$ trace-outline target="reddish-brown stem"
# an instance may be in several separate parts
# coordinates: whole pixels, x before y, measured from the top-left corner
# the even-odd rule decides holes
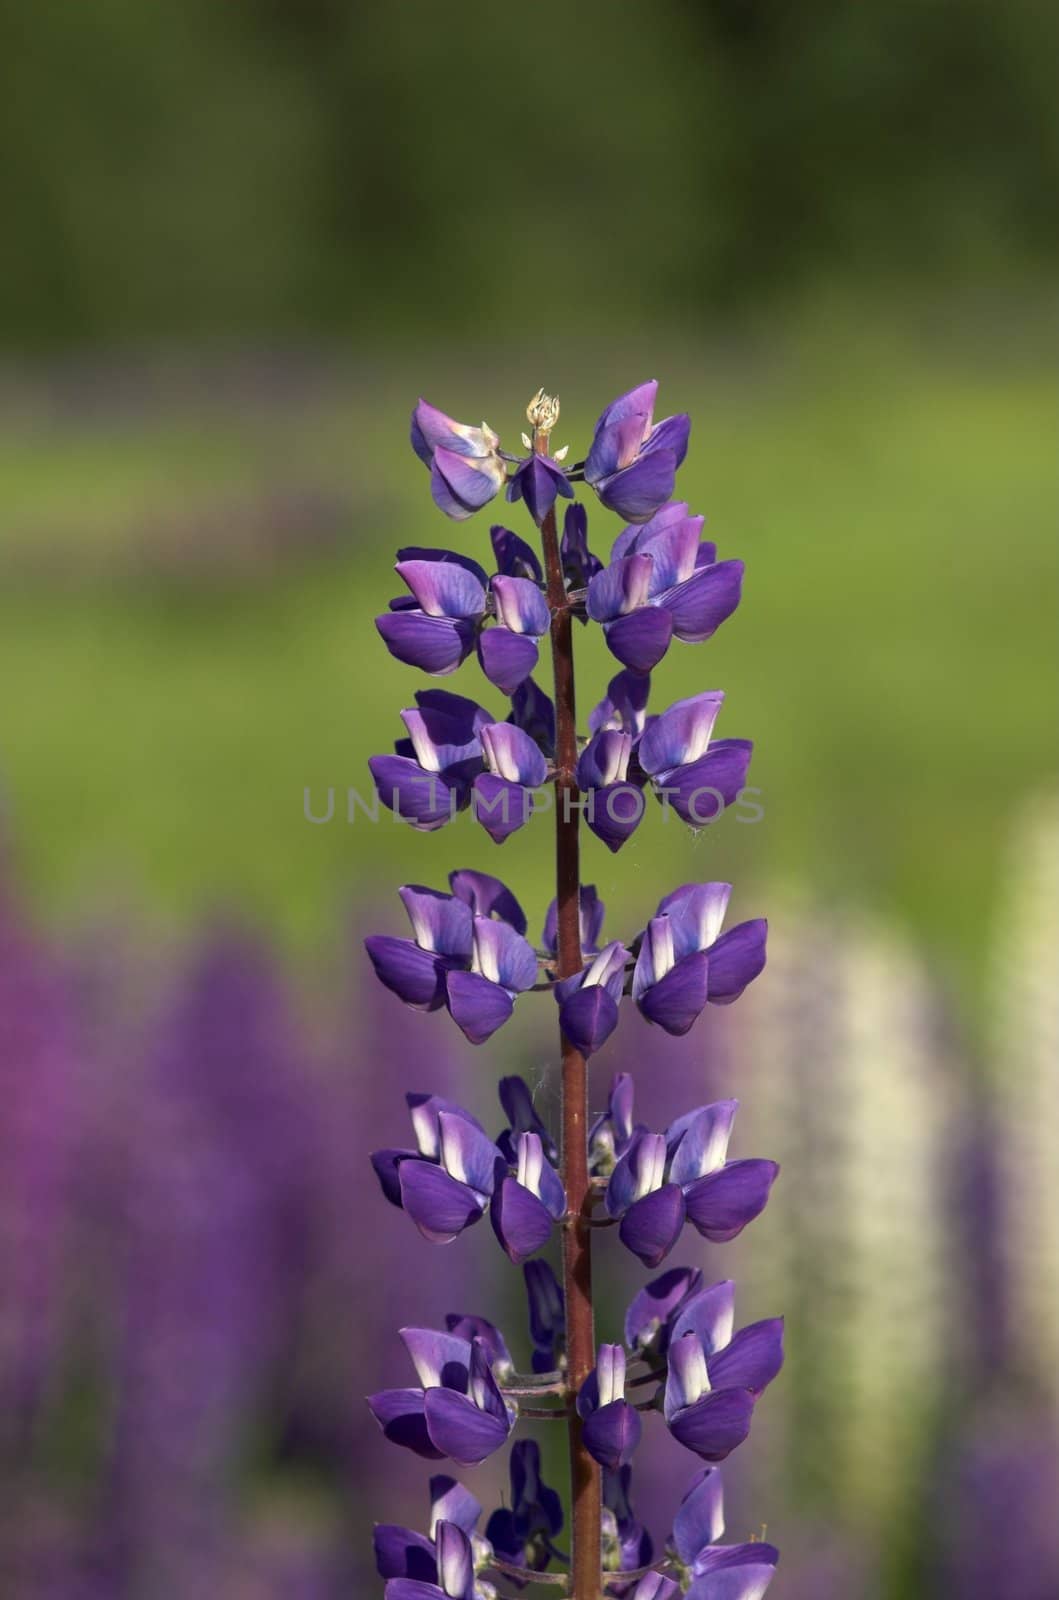
[[[558,930],[557,974],[561,979],[581,971],[579,892],[580,880],[575,685],[571,616],[563,576],[554,508],[545,515],[541,529],[548,598],[552,613],[551,635],[556,717],[555,835]],[[563,1268],[569,1385],[576,1394],[596,1362],[592,1288],[590,1215],[592,1194],[588,1162],[588,1087],[586,1058],[561,1035],[562,1095],[562,1176],[573,1222],[562,1231]],[[582,1443],[580,1418],[572,1411],[568,1422],[572,1505],[571,1600],[596,1600],[601,1591],[601,1484],[599,1468]],[[536,434],[533,442],[538,450],[547,449],[547,437]]]

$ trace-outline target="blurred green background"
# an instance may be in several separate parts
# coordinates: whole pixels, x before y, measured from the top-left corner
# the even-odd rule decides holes
[[[347,786],[368,792],[366,756],[389,746],[417,676],[385,656],[371,622],[393,590],[392,553],[399,543],[448,543],[484,559],[487,518],[454,529],[435,512],[406,434],[416,395],[516,441],[529,395],[543,383],[564,402],[557,439],[582,454],[597,412],[617,392],[655,375],[663,414],[692,413],[692,448],[678,485],[721,548],[749,564],[743,607],[705,651],[674,647],[657,675],[656,704],[708,686],[727,689],[722,734],[754,737],[764,819],[695,838],[652,817],[617,860],[589,839],[587,866],[620,924],[646,915],[664,888],[695,875],[732,876],[746,897],[771,890],[879,918],[913,946],[952,1006],[974,1073],[988,1041],[985,967],[1016,818],[1055,779],[1056,422],[1059,106],[1054,90],[1059,10],[1034,3],[729,0],[510,7],[356,6],[343,0],[0,2],[0,788],[11,861],[44,924],[77,928],[90,908],[121,903],[156,928],[179,933],[230,907],[277,939],[302,975],[330,962],[350,901],[389,905],[396,881],[440,882],[450,866],[483,861],[483,838],[465,817],[440,837],[343,817]],[[543,822],[505,845],[501,868],[539,918]],[[584,708],[601,695],[612,659],[586,634],[578,667]],[[336,820],[314,827],[302,813],[306,788],[318,812],[335,787]],[[604,552],[617,525],[590,506],[590,535]],[[480,693],[473,664],[457,687]]]

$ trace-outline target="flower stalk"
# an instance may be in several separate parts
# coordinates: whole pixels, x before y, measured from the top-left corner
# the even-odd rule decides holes
[[[505,1446],[522,1419],[556,1420],[567,1429],[570,1476],[569,1524],[560,1496],[542,1480],[536,1442],[516,1439],[509,1454],[511,1493],[480,1531],[481,1505],[447,1474],[432,1477],[429,1533],[378,1523],[374,1549],[387,1600],[497,1600],[489,1573],[588,1600],[616,1592],[631,1600],[761,1600],[779,1557],[772,1545],[724,1545],[719,1463],[747,1437],[757,1401],[783,1365],[782,1319],[735,1328],[734,1283],[706,1284],[699,1268],[673,1267],[641,1288],[626,1311],[622,1342],[597,1341],[592,1279],[593,1234],[605,1230],[651,1270],[693,1232],[717,1245],[734,1238],[763,1211],[779,1169],[771,1160],[728,1157],[739,1102],[730,1098],[694,1108],[659,1132],[635,1118],[632,1077],[616,1075],[605,1110],[590,1118],[588,1062],[618,1028],[624,996],[662,1033],[686,1034],[708,1004],[732,1004],[764,968],[767,924],[760,918],[723,930],[731,885],[690,883],[664,894],[643,930],[627,941],[603,938],[605,907],[581,874],[581,819],[611,852],[623,848],[641,821],[650,791],[695,828],[710,824],[738,797],[753,749],[748,740],[712,737],[724,694],[710,689],[649,715],[650,673],[672,642],[703,643],[739,605],[743,568],[701,538],[703,519],[670,498],[691,425],[683,414],[654,423],[655,382],[622,395],[601,413],[589,453],[572,468],[551,444],[560,404],[540,389],[528,406],[524,459],[505,452],[492,428],[459,423],[421,400],[412,417],[411,444],[428,469],[435,505],[461,523],[500,492],[526,508],[540,537],[540,552],[503,525],[490,528],[494,575],[462,552],[410,546],[399,552],[396,570],[407,590],[375,624],[394,658],[444,678],[474,652],[487,681],[510,699],[508,716],[442,689],[417,690],[394,751],[369,762],[381,801],[415,829],[434,832],[468,807],[497,846],[534,816],[533,793],[549,780],[554,788],[554,895],[535,945],[521,903],[501,880],[473,867],[450,871],[447,891],[416,884],[399,890],[413,937],[373,935],[365,943],[379,981],[417,1011],[446,1011],[472,1044],[483,1045],[510,1018],[517,996],[550,989],[558,1009],[562,1125],[554,1138],[521,1077],[503,1076],[497,1090],[508,1123],[494,1140],[471,1112],[427,1090],[406,1094],[415,1144],[376,1150],[371,1157],[383,1193],[433,1245],[448,1245],[486,1217],[505,1255],[524,1272],[532,1370],[518,1370],[500,1330],[480,1315],[449,1314],[443,1330],[414,1327],[399,1330],[418,1385],[378,1392],[368,1403],[385,1437],[424,1459],[474,1466]],[[705,1465],[685,1493],[662,1553],[631,1507],[631,1463],[651,1412]],[[573,622],[598,625],[621,667],[578,735]],[[570,485],[582,481],[626,521],[605,564],[589,547],[587,514]],[[532,677],[549,634],[554,700]],[[560,1275],[539,1252],[558,1242]],[[568,501],[559,535],[557,499]]]
[[[558,938],[557,974],[560,980],[574,976],[583,968],[580,935],[580,809],[578,805],[575,673],[571,614],[566,595],[553,505],[545,515],[541,527],[548,600],[552,614],[550,631],[556,712],[555,867]],[[567,1357],[571,1386],[578,1391],[591,1373],[595,1359],[591,1229],[592,1187],[588,1164],[588,1078],[586,1057],[564,1033],[560,1033],[562,1119],[561,1174],[573,1221],[562,1233],[563,1289],[567,1313]],[[568,1420],[572,1507],[572,1594],[591,1596],[601,1568],[601,1512],[600,1469],[583,1444],[581,1419],[574,1412]],[[548,435],[537,428],[534,435],[535,450],[546,450]]]

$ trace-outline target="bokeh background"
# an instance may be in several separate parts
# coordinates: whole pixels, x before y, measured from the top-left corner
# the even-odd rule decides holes
[[[521,1350],[523,1307],[484,1233],[432,1252],[373,1192],[367,1149],[404,1140],[403,1087],[451,1091],[491,1123],[499,1072],[523,1069],[554,1108],[550,1018],[532,1011],[481,1053],[370,987],[358,942],[367,929],[399,930],[394,887],[474,863],[502,871],[540,922],[545,822],[493,855],[467,819],[428,839],[345,808],[417,680],[375,638],[397,544],[451,540],[405,439],[416,395],[516,439],[527,398],[543,382],[564,400],[559,436],[579,451],[603,402],[649,375],[695,426],[680,489],[750,572],[742,610],[704,651],[673,650],[658,675],[657,699],[723,685],[726,734],[754,736],[764,818],[691,836],[653,816],[615,861],[592,839],[586,857],[616,932],[638,928],[664,889],[698,875],[733,879],[739,913],[771,916],[771,968],[744,1000],[669,1050],[631,1023],[594,1066],[597,1103],[612,1072],[634,1064],[656,1120],[714,1092],[743,1098],[738,1152],[777,1156],[786,1169],[769,1212],[737,1246],[682,1256],[740,1280],[743,1318],[787,1311],[790,1361],[727,1476],[732,1537],[767,1526],[785,1553],[775,1592],[788,1600],[1059,1597],[1059,1106],[1055,408],[1059,14],[1029,0],[608,3],[365,7],[338,0],[0,2],[0,1083],[0,1594],[19,1600],[264,1600],[373,1594],[366,1533],[373,1519],[423,1520],[426,1471],[383,1450],[360,1396],[404,1375],[394,1327],[473,1307],[501,1322]],[[655,1442],[640,1501],[661,1537],[690,1466]],[[580,663],[583,704],[601,693],[610,659],[586,636]],[[604,1250],[604,1324],[636,1278]],[[459,547],[482,556],[485,518],[458,531]],[[615,532],[591,512],[597,549]]]

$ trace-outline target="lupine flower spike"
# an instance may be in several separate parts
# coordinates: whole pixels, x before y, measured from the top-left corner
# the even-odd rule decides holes
[[[553,444],[560,403],[540,389],[529,404],[521,455],[506,451],[490,426],[459,423],[421,399],[412,414],[411,439],[438,509],[459,523],[501,495],[530,518],[533,540],[498,522],[469,550],[406,544],[394,564],[401,591],[375,621],[394,660],[436,678],[480,670],[485,688],[411,687],[394,751],[369,761],[380,802],[418,832],[435,832],[468,812],[495,845],[526,826],[553,828],[556,871],[538,947],[530,942],[528,914],[504,881],[474,866],[450,872],[447,890],[410,882],[398,891],[411,929],[372,934],[365,946],[380,983],[418,1013],[445,1011],[470,1042],[484,1046],[511,1017],[518,997],[547,990],[555,1000],[561,1081],[560,1120],[553,1127],[524,1079],[507,1073],[498,1084],[502,1127],[431,1090],[429,1044],[406,1100],[412,1138],[374,1151],[371,1159],[383,1194],[427,1244],[463,1249],[462,1235],[485,1217],[504,1254],[523,1271],[528,1317],[526,1359],[517,1362],[500,1330],[479,1312],[451,1312],[443,1329],[408,1327],[399,1331],[417,1382],[373,1394],[368,1403],[386,1439],[429,1461],[474,1466],[503,1449],[523,1418],[553,1421],[566,1431],[571,1472],[570,1508],[543,1479],[537,1442],[518,1437],[509,1451],[510,1495],[487,1518],[476,1498],[445,1472],[430,1478],[430,1522],[421,1532],[381,1521],[375,1529],[375,1560],[387,1600],[487,1600],[544,1581],[571,1600],[610,1594],[622,1600],[762,1600],[779,1556],[767,1543],[725,1544],[719,1463],[747,1438],[758,1402],[783,1365],[783,1321],[775,1317],[735,1330],[733,1282],[707,1282],[700,1266],[672,1266],[633,1295],[619,1337],[597,1327],[590,1287],[593,1239],[607,1226],[642,1265],[656,1269],[679,1244],[724,1246],[764,1211],[779,1170],[774,1161],[736,1151],[736,1099],[695,1106],[658,1131],[636,1118],[632,1077],[616,1075],[606,1105],[590,1116],[587,1063],[613,1036],[629,1003],[663,1034],[685,1035],[708,1005],[731,1005],[765,968],[767,925],[761,917],[725,924],[733,886],[725,882],[688,882],[641,906],[640,926],[606,937],[604,904],[580,871],[581,823],[612,853],[626,847],[643,823],[649,794],[694,830],[717,823],[744,791],[753,746],[746,739],[714,736],[726,696],[712,687],[652,712],[650,674],[673,644],[703,644],[741,605],[744,567],[703,537],[704,518],[674,496],[691,429],[682,412],[655,422],[657,382],[635,385],[603,409],[582,459]],[[668,1538],[657,1542],[633,1512],[633,1458],[650,1414],[703,1464],[679,1501]],[[573,621],[598,629],[620,665],[580,731],[575,720]],[[581,482],[621,521],[605,561],[591,550],[588,511],[574,496]],[[537,682],[545,640],[550,641],[553,695]]]

